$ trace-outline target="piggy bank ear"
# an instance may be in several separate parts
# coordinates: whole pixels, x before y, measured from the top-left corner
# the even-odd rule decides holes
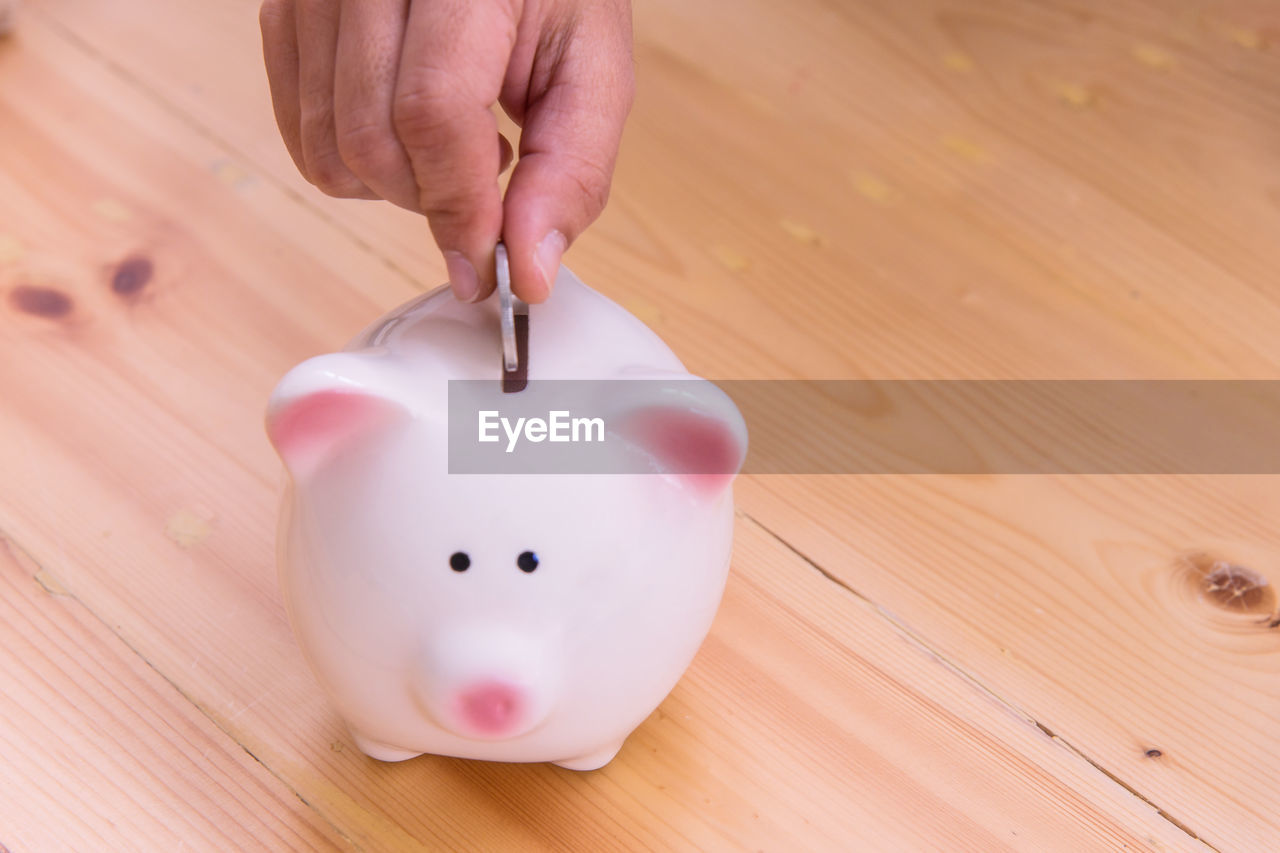
[[[280,382],[271,396],[266,417],[266,427],[269,438],[295,480],[306,480],[329,462],[394,423],[409,418],[407,409],[390,399],[385,367],[373,357],[352,353],[334,353],[310,359],[294,368]]]
[[[661,380],[638,383],[643,399],[633,400],[613,418],[611,431],[628,442],[631,450],[645,458],[648,467],[700,500],[714,500],[727,490],[744,462],[747,448],[747,430],[741,414],[731,399],[712,383],[686,375],[673,380],[674,374],[667,374],[665,379],[652,375],[644,378]]]

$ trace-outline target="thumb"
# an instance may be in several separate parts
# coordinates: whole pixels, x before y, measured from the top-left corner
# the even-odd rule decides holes
[[[628,29],[616,39],[582,38],[566,50],[541,95],[527,105],[520,143],[520,157],[510,179],[503,206],[503,236],[510,256],[513,290],[527,302],[543,302],[549,295],[565,248],[601,214],[607,200],[622,129],[633,98],[634,84],[630,54],[630,34]],[[574,56],[574,47],[586,49],[586,56]]]

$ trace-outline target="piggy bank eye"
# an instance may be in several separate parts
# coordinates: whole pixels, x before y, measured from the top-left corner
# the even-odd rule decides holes
[[[536,570],[539,564],[539,559],[535,552],[529,551],[525,551],[520,554],[516,561],[519,568],[526,573],[531,573]]]
[[[464,552],[459,551],[452,554],[449,560],[450,567],[456,572],[465,572],[469,567],[471,562],[469,556]]]

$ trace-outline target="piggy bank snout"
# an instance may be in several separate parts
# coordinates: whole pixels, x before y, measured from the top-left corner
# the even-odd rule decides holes
[[[424,710],[441,727],[463,737],[481,740],[509,739],[527,733],[543,722],[550,712],[556,690],[556,683],[546,650],[534,638],[499,629],[472,629],[445,633],[428,644],[416,677],[415,692]]]
[[[493,737],[502,737],[520,729],[529,709],[529,704],[525,690],[518,686],[504,681],[486,681],[464,687],[458,694],[455,701],[456,715],[472,732]]]

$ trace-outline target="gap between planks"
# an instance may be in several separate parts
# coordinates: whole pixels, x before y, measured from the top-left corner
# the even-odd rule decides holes
[[[1014,703],[1006,699],[970,672],[949,658],[926,639],[923,634],[912,627],[896,615],[825,569],[759,519],[739,509],[736,514],[755,525],[831,583],[839,587],[875,611],[877,615],[885,620],[906,640],[920,649],[975,689],[1024,721],[1034,726],[1052,740],[1089,765],[1150,808],[1159,816],[1193,839],[1216,853],[1221,853],[1219,849],[1200,837],[1195,831],[1129,783],[1059,735]]]
[[[897,634],[958,676],[966,683],[1003,708],[1037,729],[1131,795],[1189,837],[1210,850],[1219,851],[1194,831],[1139,791],[1013,703],[1002,697],[977,678],[941,653],[921,634],[894,614],[828,572],[793,545],[750,514],[738,510],[737,515],[758,528],[828,581],[848,594],[888,623]],[[0,536],[21,552],[35,569],[32,577],[49,595],[69,599],[91,616],[108,632],[116,638],[221,732],[240,747],[355,850],[362,848],[322,811],[304,797],[290,781],[256,755],[212,713],[157,667],[94,609],[66,590],[51,571],[16,539],[0,530]],[[7,849],[0,845],[0,853],[7,853]]]
[[[0,528],[0,541],[19,552],[24,560],[36,570],[31,577],[50,596],[68,600],[88,614],[125,648],[152,671],[214,726],[281,784],[353,849],[358,851],[363,849],[324,812],[306,799],[289,780],[260,758],[231,731],[224,727],[220,720],[138,650],[129,640],[94,609],[64,587],[55,574],[22,543],[4,530]],[[0,853],[10,853],[7,847],[0,840]]]

